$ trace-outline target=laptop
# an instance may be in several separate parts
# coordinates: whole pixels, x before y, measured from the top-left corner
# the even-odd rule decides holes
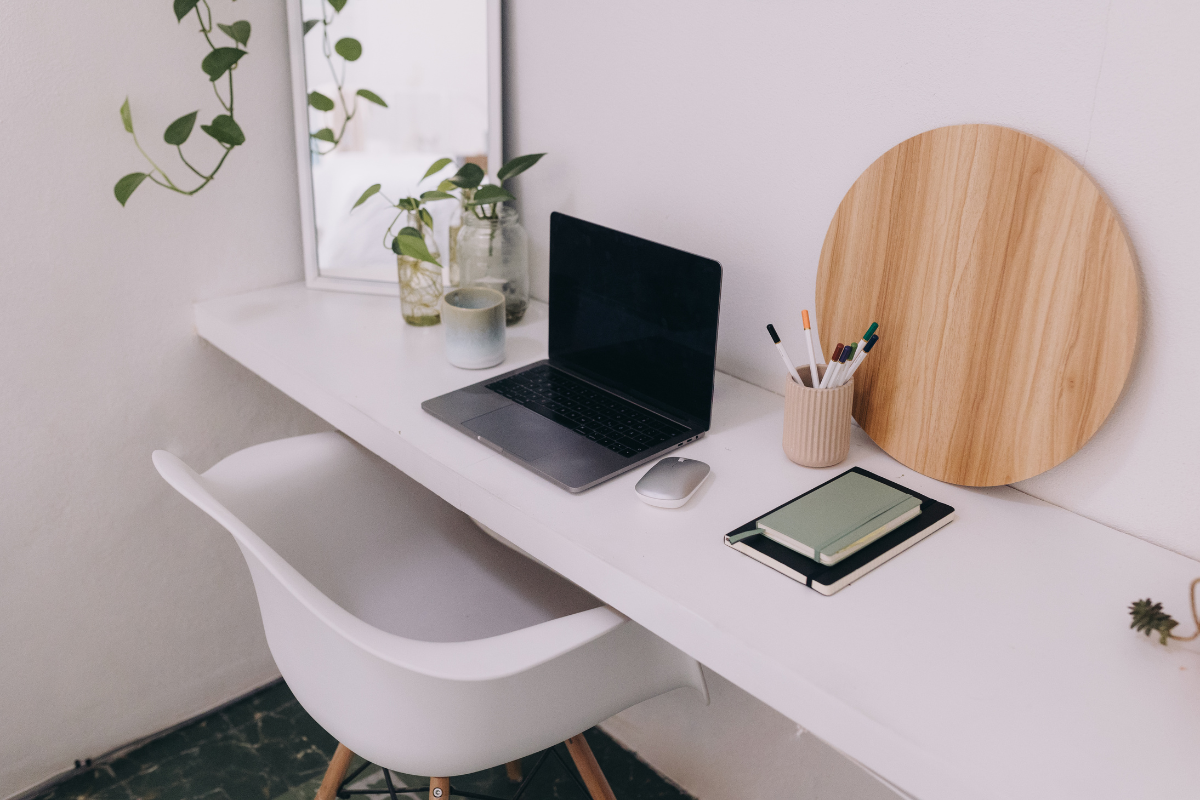
[[[424,410],[570,492],[580,492],[703,436],[711,421],[722,267],[715,261],[555,212],[551,214],[550,268],[549,358],[421,403]]]

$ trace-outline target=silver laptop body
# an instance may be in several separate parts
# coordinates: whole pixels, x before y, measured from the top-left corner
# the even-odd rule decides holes
[[[423,402],[422,409],[570,492],[580,492],[701,437],[710,428],[722,267],[716,262],[555,212],[551,217],[549,358]]]

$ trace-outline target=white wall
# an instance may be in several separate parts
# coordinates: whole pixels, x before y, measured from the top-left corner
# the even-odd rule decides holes
[[[287,58],[281,3],[240,2],[231,7],[254,24],[250,52],[237,72],[237,116],[248,137],[212,185],[193,198],[175,197],[145,183],[122,210],[111,191],[120,176],[142,167],[120,120],[117,109],[128,92],[144,146],[171,162],[161,131],[176,117],[200,107],[210,119],[216,104],[199,64],[205,50],[193,23],[177,24],[166,0],[89,3],[49,0],[37,4],[0,2],[0,127],[5,133],[0,175],[0,567],[0,797],[11,796],[90,757],[198,713],[277,675],[265,646],[246,569],[231,539],[167,488],[151,467],[150,451],[166,447],[200,468],[245,445],[321,428],[317,420],[194,336],[192,302],[302,278]],[[218,18],[229,23],[229,2],[216,0]]]
[[[239,115],[249,139],[215,183],[195,198],[175,198],[144,185],[123,210],[111,198],[116,177],[141,166],[115,112],[128,92],[145,143],[163,156],[161,129],[194,107],[216,112],[197,65],[205,51],[188,25],[176,25],[165,0],[100,3],[0,3],[0,121],[6,134],[0,190],[0,545],[5,569],[0,591],[0,797],[9,796],[87,757],[196,713],[273,676],[243,565],[231,542],[157,480],[147,454],[165,446],[201,468],[251,442],[317,429],[321,424],[193,336],[190,303],[301,277],[287,66],[281,3],[232,5],[255,25],[250,55],[238,72]],[[1195,222],[1200,205],[1200,54],[1193,44],[1199,13],[1192,3],[1072,2],[813,3],[619,2],[576,4],[523,0],[508,4],[509,152],[551,151],[517,186],[534,244],[536,292],[544,297],[548,211],[558,209],[720,259],[727,267],[720,368],[775,389],[779,370],[761,332],[766,321],[794,333],[797,307],[811,306],[817,257],[828,221],[849,184],[875,157],[910,134],[960,121],[1007,124],[1044,138],[1082,162],[1111,197],[1128,226],[1144,272],[1146,345],[1116,414],[1082,453],[1023,489],[1194,557],[1200,549],[1188,517],[1200,427],[1188,413],[1196,386],[1195,358],[1168,345],[1188,333],[1200,278]],[[873,798],[882,790],[848,762],[719,678],[709,709],[669,696],[617,717],[607,727],[703,800],[738,797]]]
[[[1200,7],[1193,3],[1082,0],[750,3],[616,0],[587,4],[521,0],[507,6],[507,149],[510,155],[545,150],[551,154],[515,185],[533,245],[534,295],[547,297],[548,212],[556,209],[717,259],[726,267],[718,368],[778,392],[781,368],[762,328],[771,321],[793,342],[800,336],[799,308],[813,308],[816,267],[826,228],[843,195],[863,169],[893,145],[921,131],[948,124],[983,122],[1010,126],[1046,139],[1082,164],[1109,195],[1128,227],[1144,278],[1144,338],[1127,390],[1109,421],[1080,454],[1020,489],[1186,555],[1200,557],[1192,500],[1200,469],[1200,421],[1191,412],[1199,382],[1194,351],[1174,343],[1190,339],[1200,287],[1200,149],[1200,51],[1196,46]],[[677,706],[657,719],[638,710],[621,716],[608,727],[700,798],[779,797],[746,762],[747,753],[759,750],[797,754],[787,726],[752,722],[769,714],[730,686],[724,711]],[[828,751],[805,762],[817,775],[832,775],[846,764]],[[843,797],[844,781],[786,797]],[[795,767],[790,756],[773,762],[779,779]],[[750,792],[713,775],[742,776]]]

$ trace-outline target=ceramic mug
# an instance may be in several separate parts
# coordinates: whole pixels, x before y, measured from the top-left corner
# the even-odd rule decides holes
[[[482,369],[500,364],[505,358],[505,297],[498,291],[486,287],[470,286],[449,291],[442,299],[441,318],[444,332],[446,357],[453,366],[468,369]]]

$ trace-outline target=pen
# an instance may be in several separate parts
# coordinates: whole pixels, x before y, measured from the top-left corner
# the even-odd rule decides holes
[[[873,347],[873,343],[877,341],[879,337],[877,333],[874,333],[870,338],[864,347],[860,349],[859,353],[856,356],[854,363],[851,364],[851,374],[858,368],[858,364],[865,358],[867,350]]]
[[[789,373],[798,384],[804,385],[794,365],[783,346],[779,337],[772,324],[767,324],[767,330],[780,354],[786,368],[788,369]]]
[[[863,349],[857,341],[851,348],[850,356],[846,360],[845,365],[839,368],[838,372],[833,381],[831,388],[836,388],[842,385],[848,377],[849,372],[855,365]]]
[[[839,368],[838,374],[835,377],[835,387],[841,385],[844,379],[844,373],[848,370],[856,355],[860,345],[856,342],[849,347],[849,354],[843,353],[844,358],[843,363]]]
[[[838,369],[834,379],[829,388],[836,388],[844,383],[848,378],[849,374],[848,370],[852,370],[855,366],[856,359],[860,359],[863,353],[866,344],[878,328],[878,323],[872,322],[860,341],[854,345],[848,360],[848,366]]]
[[[872,334],[864,345],[860,348],[853,358],[847,370],[842,377],[842,384],[849,379],[849,378],[858,367],[858,365],[866,356],[867,346],[878,339],[878,334]],[[875,328],[874,324],[872,327]]]
[[[879,338],[877,334],[874,334],[865,346],[854,364],[852,364],[844,379],[845,381],[849,380],[878,340]]]
[[[827,365],[826,371],[822,379],[818,388],[825,388],[827,387],[838,365],[840,356],[845,348],[842,343],[838,343],[834,350],[830,361]]]
[[[861,355],[863,349],[870,339],[876,333],[878,326],[878,322],[872,322],[871,324],[858,343],[857,351],[856,355]]]
[[[848,349],[843,351],[843,357],[839,366],[838,372],[835,376],[832,388],[836,388],[842,384],[846,372],[849,368],[859,348],[858,342],[854,342]]]
[[[817,388],[819,383],[818,376],[818,366],[811,329],[808,309],[802,311],[802,319],[807,345],[810,367],[810,378],[813,388]]]
[[[825,380],[822,383],[822,388],[836,388],[838,377],[844,368],[845,364],[853,354],[854,344],[844,346],[839,357],[833,367],[832,374],[827,371]]]

